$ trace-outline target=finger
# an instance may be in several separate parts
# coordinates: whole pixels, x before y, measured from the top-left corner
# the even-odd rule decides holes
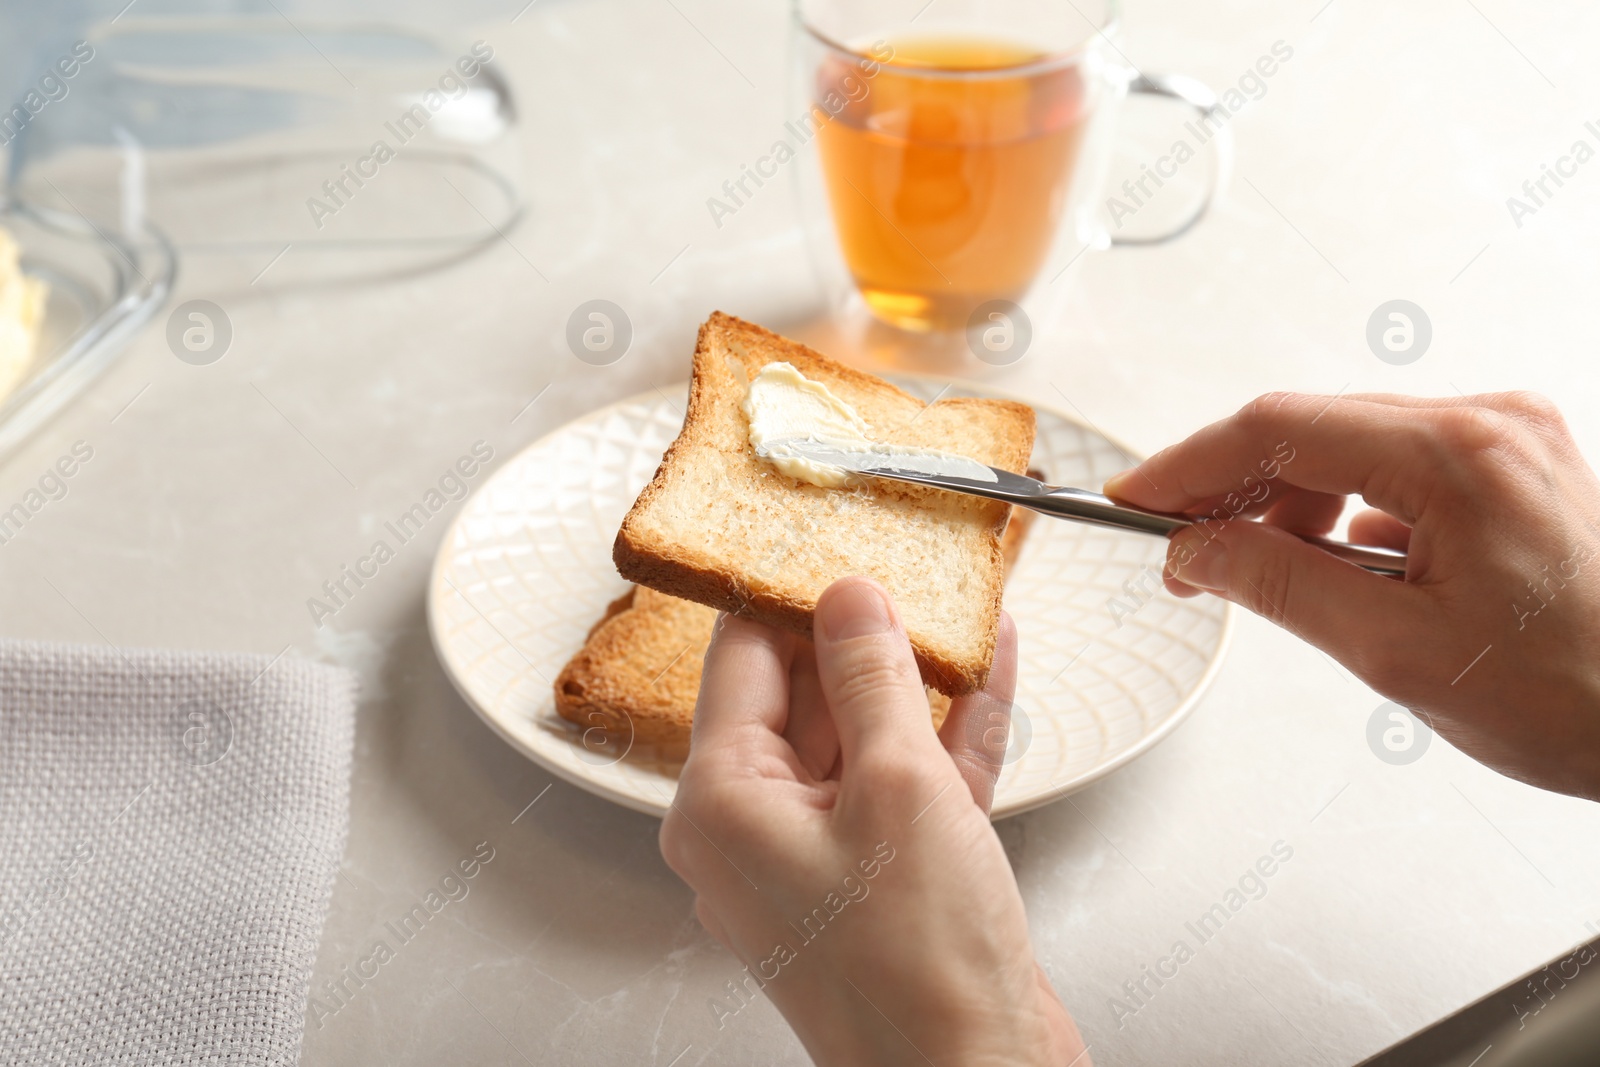
[[[1412,397],[1383,394],[1358,394],[1355,398],[1387,403],[1393,406],[1435,411],[1456,408],[1473,408],[1501,416],[1538,436],[1548,445],[1567,445],[1569,432],[1559,409],[1547,398],[1531,391],[1504,391],[1500,392],[1434,398]]]
[[[1527,394],[1510,393],[1478,394],[1466,396],[1430,398],[1381,393],[1343,394],[1331,399],[1330,404],[1353,401],[1399,409],[1424,410],[1437,410],[1460,407],[1486,407],[1500,411],[1526,402]],[[1184,510],[1191,513],[1206,513],[1223,504],[1228,496],[1251,491],[1254,485],[1247,479],[1243,479],[1244,484],[1230,488],[1227,493],[1219,493],[1199,501]],[[1125,478],[1139,476],[1142,465],[1115,475],[1105,483],[1109,487],[1115,486],[1117,492],[1112,494],[1131,500],[1123,491]],[[1270,500],[1252,501],[1237,514],[1248,516],[1258,514],[1270,505]],[[1273,499],[1291,489],[1268,479]],[[1157,488],[1147,483],[1146,490]]]
[[[819,679],[838,735],[845,776],[858,761],[876,751],[886,755],[910,751],[937,752],[926,696],[906,633],[888,595],[876,582],[865,578],[845,578],[832,584],[818,600],[814,624],[814,641]]]
[[[1266,522],[1298,534],[1327,534],[1333,529],[1346,504],[1347,497],[1303,489],[1278,481],[1267,483],[1267,489],[1260,499],[1247,501],[1249,505],[1237,511],[1239,501],[1216,497],[1201,503],[1188,511],[1191,515],[1208,517],[1220,522],[1260,515]],[[1201,591],[1176,579],[1169,568],[1163,571],[1163,586],[1175,596],[1184,599],[1200,595]]]
[[[940,739],[967,785],[974,801],[986,815],[991,810],[996,782],[1004,763],[1013,706],[1017,665],[1017,637],[1014,621],[1002,611],[995,655],[987,684],[980,692],[955,699],[940,731]]]
[[[1352,543],[1390,548],[1402,551],[1408,550],[1412,529],[1384,512],[1370,509],[1358,513],[1351,518],[1348,529],[1348,537]]]
[[[814,648],[809,642],[801,641],[797,645],[790,668],[789,685],[789,712],[783,735],[793,749],[801,765],[812,778],[819,781],[828,777],[839,753],[838,734],[826,704],[817,670]]]
[[[692,725],[690,759],[711,757],[722,753],[746,751],[776,739],[785,727],[788,709],[789,670],[798,637],[737,616],[721,614],[706,653],[700,689]]]
[[[1163,450],[1133,469],[1106,480],[1105,493],[1154,510],[1183,513],[1197,502],[1222,494],[1240,492],[1247,479],[1280,479],[1301,488],[1339,495],[1360,494],[1370,503],[1405,520],[1414,520],[1444,470],[1443,452],[1428,416],[1387,404],[1291,394],[1271,394],[1258,399],[1233,416],[1202,429],[1181,443]]]
[[[1300,490],[1286,494],[1267,509],[1263,521],[1294,533],[1325,535],[1333,530],[1346,505],[1346,496]]]
[[[1170,594],[1181,599],[1190,599],[1205,595],[1207,591],[1197,587],[1186,584],[1177,578],[1171,560],[1169,547],[1169,560],[1162,573],[1164,587]]]
[[[1253,482],[1247,488],[1248,495],[1237,492],[1210,497],[1185,509],[1185,514],[1196,519],[1210,518],[1220,522],[1281,514],[1284,520],[1269,519],[1273,525],[1308,533],[1325,533],[1333,529],[1348,497],[1301,488],[1280,480]]]
[[[1421,397],[1398,394],[1376,393],[1362,393],[1344,394],[1340,399],[1345,399],[1419,410],[1435,410],[1460,407],[1482,407],[1507,413],[1517,408],[1523,399],[1532,394],[1517,392],[1499,392],[1441,397]]]
[[[1168,568],[1184,584],[1215,593],[1289,629],[1363,675],[1425,627],[1423,594],[1414,586],[1367,572],[1275,527],[1251,522],[1235,522],[1206,529],[1196,526],[1175,534],[1169,547]]]
[[[1279,479],[1271,480],[1248,478],[1243,480],[1237,490],[1214,495],[1197,501],[1183,509],[1186,515],[1211,515],[1221,519],[1237,517],[1254,517],[1264,514],[1279,501],[1291,495],[1309,492]]]

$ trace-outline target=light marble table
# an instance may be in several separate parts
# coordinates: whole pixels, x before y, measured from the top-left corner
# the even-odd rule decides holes
[[[522,154],[531,214],[505,244],[428,274],[336,288],[250,279],[266,259],[188,258],[176,299],[207,297],[228,309],[234,348],[209,368],[180,364],[153,325],[103,381],[0,469],[0,503],[17,499],[74,440],[92,441],[95,460],[0,555],[0,631],[12,636],[297,654],[350,665],[364,678],[349,842],[313,985],[336,980],[448,869],[487,841],[494,858],[449,907],[334,1014],[308,1022],[304,1064],[803,1063],[805,1053],[764,1001],[717,1029],[707,1003],[740,966],[696,926],[689,894],[657,856],[656,823],[557,782],[503,745],[456,696],[430,650],[421,595],[443,516],[319,629],[305,601],[480,438],[503,459],[578,412],[684,375],[695,326],[714,307],[782,328],[802,328],[818,307],[790,196],[770,189],[717,230],[703,201],[767,144],[784,117],[785,11],[773,0],[539,0],[512,23],[516,0],[498,18],[454,31],[490,40],[522,103]],[[1528,387],[1558,398],[1590,456],[1600,456],[1600,379],[1591,362],[1600,162],[1588,164],[1519,229],[1504,204],[1598,119],[1600,10],[1574,4],[1536,12],[1497,0],[1132,2],[1128,50],[1138,63],[1229,84],[1280,38],[1296,55],[1236,122],[1238,169],[1215,214],[1183,240],[1157,249],[1091,253],[1075,266],[1027,358],[1002,372],[973,363],[965,373],[1072,405],[1108,433],[1150,451],[1267,390],[1395,390],[1433,395]],[[1040,955],[1102,1064],[1353,1064],[1580,942],[1600,918],[1600,809],[1497,778],[1437,740],[1418,763],[1392,767],[1369,751],[1365,729],[1380,699],[1325,656],[1260,620],[1242,616],[1224,670],[1194,716],[1158,748],[1098,786],[998,827],[1021,882]],[[1294,858],[1133,1017],[1118,1019],[1111,1001],[1279,840]],[[627,307],[637,333],[629,356],[611,368],[579,364],[562,341],[569,311],[598,296]],[[1435,329],[1431,350],[1408,367],[1378,361],[1363,338],[1372,309],[1399,296],[1425,307]]]

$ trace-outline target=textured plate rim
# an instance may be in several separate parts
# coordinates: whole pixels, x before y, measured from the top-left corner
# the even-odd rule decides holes
[[[681,381],[626,396],[571,418],[521,448],[464,501],[446,529],[430,569],[427,603],[428,630],[436,657],[455,690],[480,719],[516,751],[561,780],[633,811],[662,819],[672,803],[654,804],[548,759],[537,748],[527,745],[481,703],[457,674],[440,631],[440,591],[453,538],[473,501],[492,486],[495,479],[529,452],[547,443],[579,421],[595,418],[628,405],[657,401],[682,389],[687,392],[690,382]],[[1190,717],[1219,674],[1231,644],[1236,613],[1234,604],[1224,600],[1216,650],[1194,685],[1162,723],[1114,757],[1045,792],[994,808],[990,818],[996,821],[1033,810],[1073,794],[1105,778],[1153,748]],[[1106,441],[1125,456],[1138,457],[1138,453],[1091,424],[1049,404],[1041,404],[1014,391],[970,380],[890,371],[885,376],[889,381],[912,382],[976,391],[978,395],[1017,402],[1060,419]]]

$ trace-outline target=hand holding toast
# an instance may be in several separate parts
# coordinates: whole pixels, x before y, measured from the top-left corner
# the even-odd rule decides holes
[[[1330,397],[1270,394],[1105,483],[1107,494],[1150,509],[1213,516],[1175,535],[1168,550],[1167,588],[1181,596],[1210,591],[1279,623],[1340,661],[1380,693],[1416,711],[1457,747],[1504,774],[1549,789],[1600,800],[1600,580],[1600,484],[1580,454],[1558,410],[1541,396],[1513,393],[1434,400],[1379,394]],[[1408,551],[1409,569],[1403,582],[1364,572],[1282,532],[1329,533],[1350,493],[1373,507],[1350,521],[1350,540]]]
[[[1087,1063],[1077,1031],[1034,959],[1017,883],[987,816],[1003,750],[1015,670],[1015,632],[1005,618],[987,689],[955,701],[939,736],[929,730],[927,700],[900,616],[881,586],[864,579],[845,579],[830,586],[816,605],[815,642],[736,616],[723,616],[707,653],[690,754],[660,836],[663,856],[696,893],[696,912],[704,926],[748,966],[736,981],[752,998],[760,988],[778,1006],[817,1063],[922,1064],[933,1054],[946,1063]],[[729,1026],[742,1001],[731,998],[718,1023]]]

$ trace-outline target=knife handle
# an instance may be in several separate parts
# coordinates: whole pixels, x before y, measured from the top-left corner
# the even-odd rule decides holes
[[[1013,498],[1014,502],[1044,514],[1086,522],[1115,529],[1135,531],[1165,537],[1184,527],[1195,525],[1195,520],[1188,516],[1152,511],[1116,502],[1101,494],[1069,487],[1052,487],[1046,494],[1025,499]],[[1303,540],[1363,569],[1380,574],[1404,577],[1407,565],[1407,554],[1391,549],[1353,544],[1314,535],[1296,534]]]

